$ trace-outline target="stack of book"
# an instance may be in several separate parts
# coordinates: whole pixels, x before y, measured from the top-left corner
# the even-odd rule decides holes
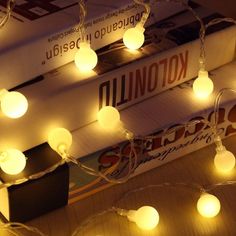
[[[85,25],[87,37],[98,54],[99,62],[95,70],[88,74],[80,73],[72,61],[80,40],[80,36],[78,32],[79,10],[76,0],[28,1],[19,1],[14,10],[13,16],[0,33],[0,60],[1,64],[0,79],[1,86],[8,89],[19,90],[29,99],[29,109],[25,116],[16,120],[11,120],[2,116],[0,127],[1,135],[0,150],[6,147],[13,147],[25,151],[46,142],[49,130],[55,127],[64,127],[72,131],[74,140],[72,154],[97,169],[107,168],[112,161],[113,145],[119,143],[124,150],[127,146],[120,134],[112,134],[101,131],[96,122],[97,111],[105,105],[111,105],[121,110],[122,120],[127,128],[131,130],[136,134],[144,135],[159,132],[179,122],[183,122],[196,117],[205,109],[204,117],[208,117],[212,109],[212,99],[205,103],[198,103],[191,97],[190,80],[198,74],[198,62],[200,51],[200,43],[198,39],[199,24],[190,12],[177,3],[150,1],[152,13],[146,25],[145,35],[146,39],[143,47],[139,50],[132,52],[124,48],[121,39],[124,32],[129,28],[134,26],[140,19],[144,9],[130,1],[125,0],[117,1],[87,1],[88,13]],[[140,157],[138,167],[134,174],[138,174],[203,146],[209,143],[193,141],[194,130],[184,131],[179,140],[177,134],[164,140],[150,140],[150,143],[142,144],[144,155]],[[213,27],[206,39],[207,70],[213,70],[234,60],[235,53],[236,27],[224,24],[219,27]],[[71,185],[81,183],[79,189],[75,186],[71,188],[70,197],[70,203],[79,199],[108,186],[102,181],[83,174],[76,168],[71,165]],[[198,5],[192,5],[199,16],[207,22],[221,15]],[[227,104],[227,114],[233,110],[235,105],[230,100]],[[190,146],[186,152],[180,145]],[[116,172],[118,179],[123,172]],[[0,6],[4,5],[5,1],[0,0]],[[229,71],[236,64],[230,64]],[[179,114],[172,108],[179,108]],[[121,170],[128,163],[122,163]],[[219,86],[227,87],[220,81]],[[186,144],[188,142],[197,143],[196,145]],[[177,149],[179,154],[174,155]],[[189,103],[184,105],[186,99]],[[82,183],[79,179],[85,179]]]

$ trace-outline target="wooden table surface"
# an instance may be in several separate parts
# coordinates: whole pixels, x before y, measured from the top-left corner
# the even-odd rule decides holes
[[[150,188],[136,193],[133,193],[122,199],[121,199],[127,191],[152,184],[161,184],[167,182],[174,184],[179,182],[192,184],[197,183],[203,186],[209,185],[228,180],[236,180],[236,168],[231,175],[223,176],[216,172],[213,165],[213,160],[215,153],[215,146],[211,145],[207,147],[180,158],[167,164],[130,179],[127,183],[111,187],[90,197],[47,214],[31,221],[27,224],[36,227],[49,236],[68,236],[87,218],[114,206],[126,209],[136,209],[143,205],[152,205],[157,209],[160,215],[160,221],[158,227],[154,230],[150,232],[144,232],[138,229],[134,223],[130,222],[125,218],[109,212],[92,220],[78,235],[95,236],[95,235],[112,236],[141,236],[166,235],[164,236],[201,235],[230,236],[236,235],[236,185],[216,187],[212,192],[220,199],[222,208],[219,215],[212,219],[207,219],[200,216],[196,209],[196,203],[200,193],[194,189],[179,186]],[[224,145],[231,151],[236,154],[236,135],[224,140]]]

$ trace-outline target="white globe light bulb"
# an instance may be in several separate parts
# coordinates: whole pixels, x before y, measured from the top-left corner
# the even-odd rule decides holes
[[[26,159],[23,153],[20,151],[16,149],[8,149],[0,154],[0,166],[2,170],[6,173],[10,175],[14,175],[18,174],[25,168],[26,164]]]
[[[198,78],[194,81],[193,86],[193,90],[195,94],[198,98],[203,99],[207,98],[213,91],[214,87],[214,85],[212,81],[208,76],[208,72],[206,71],[199,71]]]
[[[220,211],[221,206],[219,201],[218,198],[213,195],[205,193],[201,195],[197,203],[197,209],[200,214],[201,215],[208,218],[212,218],[216,216]]]
[[[155,228],[158,225],[159,221],[159,215],[156,209],[150,206],[144,206],[140,208],[137,211],[131,210],[128,212],[127,216],[129,220],[135,222],[139,228],[140,228],[143,230],[151,230]]]
[[[1,109],[4,114],[5,115],[10,118],[14,118],[15,119],[20,117],[24,115],[26,112],[28,108],[28,102],[25,96],[22,94],[18,92],[12,91],[13,92],[9,92],[6,90],[5,89],[3,94],[2,92],[1,99]]]
[[[217,150],[217,152],[214,159],[214,164],[217,169],[218,170],[225,173],[228,172],[230,172],[235,166],[235,156],[229,151],[227,151],[224,147],[221,150]]]
[[[97,117],[98,123],[105,129],[112,129],[116,128],[119,125],[120,121],[120,115],[119,111],[115,108],[111,106],[106,106],[99,110]]]
[[[55,128],[49,133],[48,138],[48,143],[52,149],[61,154],[64,154],[65,151],[67,153],[70,148],[72,144],[72,136],[70,132],[67,129],[63,128]]]
[[[97,64],[98,60],[97,55],[95,51],[91,49],[90,44],[86,42],[82,42],[81,44],[80,42],[80,47],[78,51],[76,52],[74,60],[76,65],[79,69],[80,70],[85,72],[94,69]]]
[[[124,33],[123,38],[124,45],[129,49],[134,50],[139,49],[143,44],[145,40],[144,33],[145,30],[144,27],[138,24],[134,27],[129,29]]]

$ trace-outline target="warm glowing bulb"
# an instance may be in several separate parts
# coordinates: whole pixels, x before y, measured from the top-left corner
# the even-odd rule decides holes
[[[111,106],[106,106],[99,110],[97,117],[98,121],[98,122],[103,128],[108,129],[113,129],[117,127],[120,122],[120,116],[119,111],[115,108]]]
[[[72,136],[70,132],[67,129],[63,128],[55,128],[49,133],[48,138],[48,143],[52,149],[61,154],[65,153],[63,152],[68,152],[72,144]]]
[[[159,221],[159,215],[156,209],[150,206],[144,206],[136,210],[129,210],[127,216],[129,220],[136,223],[138,227],[142,229],[143,230],[151,230],[155,228],[158,225]]]
[[[18,118],[24,115],[26,112],[28,108],[28,102],[25,96],[22,94],[18,92],[12,91],[13,92],[9,92],[5,89],[0,91],[1,93],[1,98],[0,96],[1,102],[1,107],[2,111],[7,117],[12,118]]]
[[[221,208],[220,202],[216,196],[209,194],[205,193],[203,194],[202,194],[197,203],[197,209],[200,214],[205,217],[210,218],[214,217],[220,212],[220,208]]]
[[[214,162],[216,169],[222,172],[229,172],[234,168],[235,164],[235,156],[231,152],[226,150],[224,146],[223,147],[223,148],[218,150],[217,148],[217,154],[215,155]]]
[[[26,164],[26,159],[23,153],[20,151],[16,149],[8,149],[0,154],[0,166],[2,170],[6,173],[10,175],[14,175],[18,174],[25,168]]]
[[[124,45],[128,48],[132,50],[135,50],[140,48],[143,44],[145,39],[144,35],[144,31],[145,31],[144,27],[138,24],[134,27],[129,29],[124,33],[123,38]]]
[[[194,81],[193,86],[193,90],[195,94],[198,98],[204,99],[208,97],[213,91],[214,87],[214,85],[212,81],[208,76],[208,72],[206,71],[202,71],[200,70],[198,74],[198,78]]]
[[[97,55],[95,51],[91,49],[90,44],[86,42],[82,42],[81,44],[80,42],[80,47],[78,51],[77,51],[75,55],[75,59],[74,60],[76,65],[79,69],[80,70],[86,72],[84,71],[89,71],[93,69],[94,69],[97,64],[98,60]]]

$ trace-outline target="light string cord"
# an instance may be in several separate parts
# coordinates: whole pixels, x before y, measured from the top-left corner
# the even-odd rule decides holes
[[[220,90],[216,97],[214,104],[214,126],[213,124],[214,128],[214,133],[216,137],[219,135],[217,126],[218,124],[219,117],[220,103],[223,96],[226,92],[232,92],[236,94],[236,90],[229,88],[224,88]]]
[[[18,185],[27,182],[27,181],[37,179],[42,177],[47,174],[52,172],[60,166],[64,164],[65,163],[65,159],[61,159],[60,161],[48,168],[44,170],[31,175],[27,177],[25,177],[15,180],[8,182],[3,183],[2,181],[0,184],[0,189],[9,187],[13,185]]]
[[[2,19],[1,18],[0,25],[0,29],[3,28],[8,21],[11,15],[13,9],[15,5],[15,0],[8,0],[7,2],[6,9],[6,13]]]
[[[142,16],[141,21],[140,19],[139,25],[140,23],[142,27],[144,26],[149,16],[151,11],[150,6],[149,4],[144,2],[145,1],[139,0],[134,0],[134,1],[136,4],[144,6],[145,10],[145,12]]]
[[[43,236],[47,236],[47,235],[40,231],[38,228],[25,225],[25,224],[14,222],[11,222],[7,223],[0,223],[0,230],[4,230],[7,231],[12,234],[16,236],[20,236],[23,235],[19,233],[15,231],[17,230],[22,229],[23,229],[29,232],[31,232],[35,234],[36,235]]]
[[[79,33],[81,37],[81,42],[86,42],[85,33],[85,18],[87,14],[86,7],[84,0],[80,0],[78,1],[79,7],[79,14],[80,18],[79,29]]]
[[[214,134],[214,141],[218,149],[222,149],[222,143],[218,129],[218,123],[219,117],[220,103],[223,96],[226,92],[231,92],[236,93],[236,90],[229,88],[224,88],[220,90],[216,97],[214,104],[214,125],[213,123],[214,130],[213,128]]]
[[[114,212],[114,209],[112,208],[110,208],[108,209],[93,215],[84,220],[77,228],[73,231],[72,236],[78,236],[79,233],[84,230],[84,229],[98,218],[108,213],[113,212]]]
[[[224,186],[229,186],[236,185],[236,181],[234,180],[230,180],[232,181],[226,181],[217,183],[213,185],[207,186],[205,188],[205,192],[210,192],[216,188]]]
[[[180,0],[156,0],[156,2],[167,2],[178,3],[182,5],[184,7],[189,11],[191,12],[195,19],[199,22],[200,26],[199,34],[200,46],[200,59],[199,57],[200,70],[204,70],[205,68],[205,46],[204,48],[205,42],[205,35],[206,29],[205,25],[203,21],[193,9],[188,3],[188,1]]]
[[[236,24],[236,21],[234,19],[230,18],[215,18],[207,23],[206,25],[202,25],[201,29],[199,33],[200,43],[200,57],[199,61],[200,65],[200,70],[205,71],[206,65],[206,58],[205,45],[206,31],[209,27],[223,22],[227,22]]]
[[[115,184],[121,184],[127,182],[134,171],[137,165],[137,152],[136,152],[134,139],[133,139],[130,131],[125,130],[126,135],[131,138],[129,139],[128,139],[130,143],[130,151],[128,157],[128,171],[126,175],[125,176],[118,179],[111,178],[106,175],[112,172],[118,167],[122,160],[123,157],[120,153],[118,162],[109,168],[104,172],[98,171],[93,168],[83,164],[82,162],[66,152],[62,153],[59,153],[62,157],[78,166],[78,167],[86,173],[93,176],[99,177],[105,180],[110,183]]]

